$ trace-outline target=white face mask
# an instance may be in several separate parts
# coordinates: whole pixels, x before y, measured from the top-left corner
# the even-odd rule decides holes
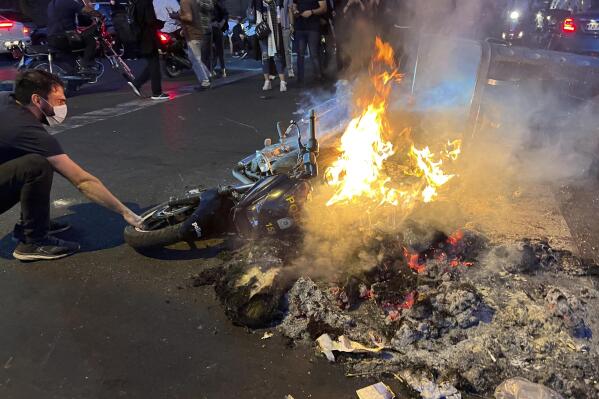
[[[53,109],[54,116],[50,116],[44,112],[42,108],[39,109],[45,116],[49,126],[55,126],[63,123],[66,118],[68,109],[66,104],[52,107],[44,97],[40,97],[45,103]]]
[[[62,123],[63,123],[66,118],[68,109],[66,104],[62,105],[56,106],[53,107],[54,112],[54,116],[48,116],[46,117],[49,125],[52,126],[58,125]]]

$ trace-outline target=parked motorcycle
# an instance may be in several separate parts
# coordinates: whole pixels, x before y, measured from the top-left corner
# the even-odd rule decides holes
[[[67,92],[77,91],[83,84],[94,84],[103,76],[105,69],[102,59],[107,59],[113,69],[117,71],[128,81],[133,81],[135,77],[131,69],[122,58],[122,49],[114,46],[115,38],[107,31],[104,19],[99,17],[94,17],[92,26],[85,29],[92,29],[97,43],[97,56],[94,68],[82,71],[80,67],[80,59],[78,55],[82,53],[84,49],[75,49],[66,54],[51,48],[48,44],[35,45],[21,42],[7,46],[15,59],[19,59],[18,70],[26,70],[35,69],[47,71],[58,75],[65,83]]]
[[[172,78],[180,76],[183,71],[186,70],[192,69],[192,64],[187,55],[187,45],[179,30],[172,33],[158,32],[158,38],[160,45],[160,50],[163,55],[164,63],[164,70],[166,75]]]
[[[297,232],[300,212],[312,189],[310,180],[318,176],[317,157],[320,149],[315,130],[315,113],[311,110],[308,139],[305,145],[302,141],[302,135],[298,124],[293,121],[284,133],[278,124],[279,142],[274,145],[267,141],[263,149],[241,161],[232,173],[242,184],[234,186],[222,186],[214,189],[194,188],[181,197],[173,198],[149,210],[142,215],[142,226],[138,228],[129,226],[124,231],[125,242],[137,249],[165,246],[181,241],[189,241],[231,231],[246,237],[267,236]],[[297,134],[297,141],[295,145],[289,138],[294,129]]]

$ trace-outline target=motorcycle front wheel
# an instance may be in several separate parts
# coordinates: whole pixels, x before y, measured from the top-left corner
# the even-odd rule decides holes
[[[124,239],[130,246],[136,249],[143,249],[167,246],[175,243],[181,240],[179,232],[182,225],[191,215],[197,207],[199,203],[199,196],[182,199],[172,199],[167,202],[158,205],[152,208],[141,215],[143,222],[141,227],[127,226],[124,231]]]

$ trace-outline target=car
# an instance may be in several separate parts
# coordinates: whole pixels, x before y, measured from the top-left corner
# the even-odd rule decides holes
[[[559,26],[559,31],[552,39],[550,45],[550,49],[560,51],[569,52],[586,55],[599,55],[599,7],[581,13],[577,13],[564,18]]]
[[[22,23],[6,17],[0,14],[0,54],[5,54],[10,52],[5,43],[16,44],[19,42],[29,42],[30,38],[31,28]]]

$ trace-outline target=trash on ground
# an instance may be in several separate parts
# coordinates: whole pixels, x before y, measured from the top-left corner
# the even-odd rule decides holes
[[[377,353],[385,348],[382,346],[378,346],[374,348],[370,348],[351,340],[344,336],[340,336],[337,341],[333,341],[328,334],[323,334],[317,339],[321,352],[326,356],[329,361],[334,362],[335,358],[333,352],[335,351],[349,353]]]
[[[373,385],[360,389],[356,391],[359,399],[392,399],[396,397],[395,395],[388,386],[381,382],[380,382]]]
[[[494,395],[495,399],[564,399],[561,395],[551,389],[539,384],[534,383],[524,378],[516,377],[518,378],[512,378],[505,381],[496,388]]]
[[[262,335],[261,340],[265,340],[270,338],[274,336],[275,335],[271,332],[267,332],[269,331],[265,332],[263,336]]]

